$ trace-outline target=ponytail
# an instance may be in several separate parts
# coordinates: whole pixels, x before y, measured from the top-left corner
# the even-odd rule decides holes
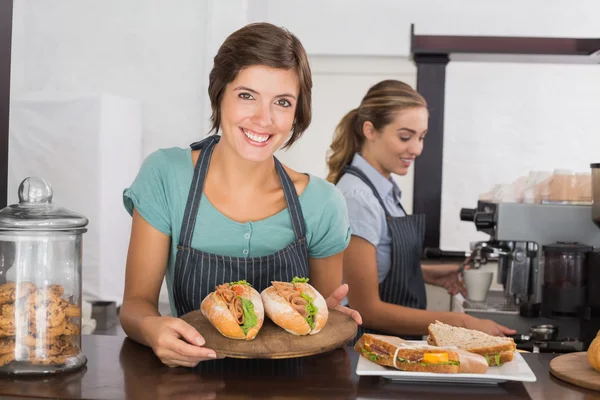
[[[336,185],[343,174],[344,168],[351,163],[354,154],[360,151],[364,141],[364,137],[362,133],[362,126],[358,126],[358,109],[354,109],[345,115],[336,127],[327,162],[329,169],[327,180]]]
[[[344,172],[345,167],[350,164],[355,153],[361,151],[365,141],[362,124],[366,121],[371,122],[375,131],[382,132],[385,126],[391,123],[399,111],[412,108],[421,107],[427,108],[427,104],[424,98],[410,86],[403,82],[395,80],[384,80],[371,87],[361,102],[359,108],[353,110],[344,116],[337,126],[327,159],[329,170],[327,180],[333,184],[337,184]]]

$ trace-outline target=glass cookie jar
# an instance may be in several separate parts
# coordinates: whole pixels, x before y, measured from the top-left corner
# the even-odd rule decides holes
[[[81,304],[82,236],[87,230],[88,219],[65,208],[52,204],[53,193],[50,185],[43,179],[28,177],[19,185],[19,203],[0,210],[0,374],[47,374],[77,369],[86,364],[87,360],[81,349]]]

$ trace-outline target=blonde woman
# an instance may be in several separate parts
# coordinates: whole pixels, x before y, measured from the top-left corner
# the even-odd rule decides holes
[[[337,127],[328,160],[329,172],[328,180],[338,186],[346,200],[352,234],[349,246],[344,253],[343,278],[350,288],[348,295],[349,306],[359,311],[363,319],[361,332],[387,333],[410,338],[426,334],[429,323],[438,320],[452,325],[475,329],[494,335],[512,334],[516,332],[489,320],[483,320],[461,313],[427,311],[425,282],[446,288],[451,295],[465,290],[459,278],[456,265],[420,265],[425,225],[425,215],[408,215],[401,204],[401,191],[392,178],[392,174],[405,175],[422,151],[428,127],[428,111],[425,99],[407,84],[394,80],[385,80],[370,88],[359,106],[344,116]]]

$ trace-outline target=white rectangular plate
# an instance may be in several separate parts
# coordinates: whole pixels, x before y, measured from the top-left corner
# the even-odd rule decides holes
[[[370,361],[364,357],[359,355],[359,359],[356,370],[357,375],[362,376],[380,376],[391,380],[413,382],[417,383],[422,382],[473,384],[495,384],[508,381],[535,382],[536,376],[519,352],[515,351],[514,357],[513,361],[507,363],[500,367],[497,366],[489,367],[485,374],[452,374],[402,371],[394,368],[381,366]],[[414,341],[411,343],[420,344],[426,344],[426,342]]]

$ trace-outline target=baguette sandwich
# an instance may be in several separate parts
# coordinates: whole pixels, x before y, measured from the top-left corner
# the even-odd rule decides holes
[[[448,373],[448,374],[465,373],[484,374],[488,369],[488,364],[483,356],[450,347],[445,348],[411,343],[397,337],[371,334],[363,334],[353,348],[362,356],[379,365],[395,368],[399,370],[415,372]]]
[[[262,291],[261,295],[266,315],[276,324],[288,332],[297,335],[312,335],[320,332],[327,322],[329,314],[325,299],[317,290],[308,283],[308,278],[300,278],[296,277],[290,282],[273,281],[271,286]]]
[[[448,325],[438,321],[429,325],[428,330],[429,334],[427,340],[428,344],[435,346],[455,346],[460,349],[464,350],[484,356],[490,366],[501,366],[505,363],[513,360],[516,346],[512,338],[492,336],[479,331]]]
[[[217,286],[214,292],[212,292],[204,298],[201,304],[201,310],[203,314],[214,327],[223,335],[231,339],[250,340],[254,339],[263,325],[264,317],[264,307],[259,292],[253,288],[248,282],[243,280],[235,282],[227,283]]]

